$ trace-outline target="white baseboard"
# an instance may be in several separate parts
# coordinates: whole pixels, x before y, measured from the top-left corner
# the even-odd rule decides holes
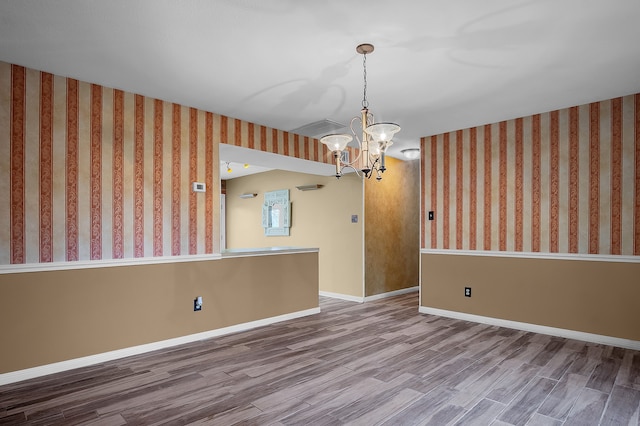
[[[508,320],[482,316],[471,314],[428,307],[420,306],[419,313],[429,314],[468,321],[532,332],[577,340],[613,346],[635,350],[640,350],[640,341],[626,339],[577,331]]]
[[[349,301],[360,303],[373,301],[386,298],[408,293],[415,292],[419,292],[419,286],[414,286],[416,287],[412,287],[393,291],[374,295],[365,297],[354,296],[338,293],[320,291],[318,295],[322,296]]]
[[[330,292],[320,291],[319,294],[321,296],[327,297],[349,301],[360,303],[364,303],[364,298],[362,297],[343,294]]]
[[[377,300],[395,296],[419,291],[419,285],[414,287],[406,288],[389,292],[374,295],[365,297],[364,300],[365,302]]]
[[[243,331],[284,321],[320,313],[319,307],[282,315],[203,332],[147,344],[112,351],[31,368],[7,373],[0,374],[0,386],[47,375],[110,361],[117,359],[193,342],[212,338]]]

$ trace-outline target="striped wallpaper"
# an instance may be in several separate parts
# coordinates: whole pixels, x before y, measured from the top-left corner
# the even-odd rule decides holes
[[[219,219],[219,172],[218,143],[225,143],[332,164],[332,158],[316,140],[200,110],[0,62],[0,264],[13,264],[201,254],[219,251],[218,235],[214,235]],[[192,193],[190,184],[195,181],[205,182],[207,193]]]
[[[332,154],[316,139],[271,128],[236,119],[220,116],[221,133],[220,138],[221,143],[267,152],[330,164],[334,164]]]
[[[626,255],[640,255],[640,94],[619,98],[422,138],[422,227],[421,244],[422,248],[495,251]],[[427,211],[435,211],[435,221],[427,220]]]

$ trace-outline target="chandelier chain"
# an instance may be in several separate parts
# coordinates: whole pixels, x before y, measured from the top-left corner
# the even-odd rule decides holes
[[[363,90],[363,94],[362,107],[364,108],[368,108],[369,104],[367,98],[367,80],[366,59],[366,53],[364,53],[363,56],[363,77],[364,81]]]

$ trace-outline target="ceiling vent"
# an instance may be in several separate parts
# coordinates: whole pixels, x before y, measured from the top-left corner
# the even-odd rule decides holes
[[[345,125],[331,120],[326,119],[307,124],[289,131],[292,133],[317,138],[330,134],[334,133],[337,131],[346,127]]]

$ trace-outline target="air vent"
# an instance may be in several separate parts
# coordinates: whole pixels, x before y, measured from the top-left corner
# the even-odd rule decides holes
[[[325,119],[326,120],[317,121],[297,128],[289,131],[292,133],[298,134],[315,138],[319,138],[328,134],[335,133],[337,131],[346,127],[345,125],[331,120]]]
[[[297,190],[304,191],[317,190],[323,187],[323,185],[319,184],[308,184],[310,185],[306,185],[296,186]]]

